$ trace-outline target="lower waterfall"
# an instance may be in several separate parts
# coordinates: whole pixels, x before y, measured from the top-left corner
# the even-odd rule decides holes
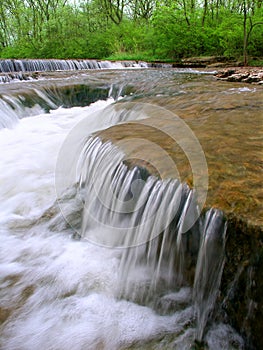
[[[123,154],[109,142],[103,143],[97,138],[91,138],[86,143],[81,159],[79,186],[79,195],[83,201],[83,219],[80,233],[81,238],[103,246],[119,248],[121,252],[119,284],[119,297],[134,301],[143,305],[149,305],[160,312],[164,312],[160,302],[160,297],[166,292],[175,293],[194,284],[192,300],[195,306],[197,330],[196,337],[200,342],[203,338],[206,325],[215,303],[220,282],[224,260],[224,252],[226,225],[223,215],[219,210],[211,209],[204,216],[200,214],[194,192],[186,184],[182,184],[177,180],[162,180],[152,176],[144,169],[136,167],[130,169],[122,162]],[[189,215],[195,216],[195,224],[186,231],[184,227]]]

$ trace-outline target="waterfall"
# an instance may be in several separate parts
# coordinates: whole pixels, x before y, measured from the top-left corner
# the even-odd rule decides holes
[[[193,292],[193,298],[197,313],[197,328],[196,339],[202,340],[207,322],[214,306],[220,284],[224,258],[224,247],[226,227],[222,213],[218,210],[214,209],[209,210],[204,217],[200,214],[194,191],[185,184],[181,184],[178,180],[163,180],[152,176],[144,169],[137,167],[130,169],[124,164],[124,154],[115,146],[109,142],[103,143],[99,138],[90,138],[84,147],[80,163],[79,193],[84,203],[81,238],[103,246],[117,247],[121,250],[121,257],[119,283],[119,297],[135,301],[144,305],[150,305],[154,308],[158,308],[158,300],[164,291],[177,292],[184,288],[194,285]],[[192,227],[184,230],[185,225],[191,214],[198,218]],[[141,279],[147,279],[149,283],[141,283]]]
[[[37,84],[24,91],[15,91],[10,94],[4,93],[0,95],[0,129],[5,128],[11,128],[21,119],[27,117],[35,116],[41,113],[47,113],[60,107],[66,108],[87,106],[99,100],[105,100],[109,98],[118,99],[121,94],[125,94],[126,87],[122,85],[120,86],[116,84],[102,87],[93,87],[83,84],[77,84],[62,86],[52,85],[42,86]]]
[[[0,73],[25,72],[37,72],[58,71],[77,70],[100,69],[111,69],[134,68],[147,68],[147,63],[144,62],[128,61],[113,62],[109,61],[85,60],[71,59],[67,60],[57,59],[20,59],[22,60],[14,59],[5,59],[0,61]]]
[[[198,321],[197,332],[197,338],[200,342],[202,340],[206,324],[209,317],[209,313],[213,311],[217,295],[217,292],[219,288],[224,265],[224,260],[225,238],[227,225],[222,218],[222,212],[214,210],[209,210],[206,214],[202,229],[201,241],[196,268],[194,287],[194,298],[196,305]]]
[[[16,99],[12,100],[11,104],[3,98],[1,99],[0,100],[0,129],[5,128],[10,128],[15,124],[18,122],[19,118],[16,112],[17,112],[15,107],[18,107],[21,113],[22,106],[20,110],[19,104],[18,104]]]

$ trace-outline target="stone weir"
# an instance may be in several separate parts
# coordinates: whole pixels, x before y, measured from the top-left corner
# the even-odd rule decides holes
[[[116,62],[87,59],[80,60],[76,59],[70,59],[66,60],[58,59],[6,59],[4,60],[0,60],[0,72],[24,72],[45,71],[76,70],[99,69],[111,69],[134,67],[145,67],[148,65],[144,62],[130,61],[120,61]]]
[[[248,206],[241,206],[244,200],[238,190],[239,183],[237,179],[233,188],[225,187],[220,182],[219,173],[227,172],[226,154],[223,159],[215,160],[212,155],[213,151],[209,147],[204,149],[206,157],[208,161],[209,183],[207,199],[203,211],[213,207],[223,210],[227,219],[227,238],[225,250],[225,263],[216,307],[212,319],[227,321],[246,339],[246,349],[263,349],[263,339],[261,335],[263,320],[263,227],[262,218],[252,214],[249,220],[246,212]],[[110,140],[121,148],[127,155],[125,162],[131,168],[138,165],[145,168],[151,173],[162,178],[173,177],[180,175],[180,180],[187,183],[191,186],[193,182],[189,161],[176,142],[157,128],[149,126],[143,120],[114,126],[96,134],[105,142]],[[167,161],[167,157],[163,157],[163,150],[176,165],[176,174]],[[261,194],[257,193],[254,200],[259,202]],[[231,177],[233,173],[239,169],[231,169]],[[198,135],[200,142],[205,136]],[[224,202],[221,198],[228,198],[228,202]],[[158,145],[153,151],[152,144]],[[169,121],[165,120],[164,123],[169,126]],[[231,191],[237,192],[234,197]],[[240,207],[234,204],[240,202]],[[230,148],[227,153],[232,153]],[[160,115],[155,117],[159,119]]]
[[[110,61],[104,60],[82,59],[70,59],[66,60],[58,59],[0,59],[0,83],[6,83],[15,80],[27,80],[38,79],[40,72],[74,71],[93,70],[114,69],[139,68],[147,68],[148,66],[147,62],[137,61]]]

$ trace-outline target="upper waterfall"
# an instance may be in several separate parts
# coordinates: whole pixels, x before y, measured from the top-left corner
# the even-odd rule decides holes
[[[3,73],[19,72],[52,71],[82,70],[93,69],[112,69],[131,68],[129,67],[138,68],[147,68],[147,63],[143,62],[129,61],[120,61],[116,62],[106,61],[102,61],[85,59],[81,60],[77,59],[70,59],[66,60],[58,59],[4,59],[0,61],[0,72]]]

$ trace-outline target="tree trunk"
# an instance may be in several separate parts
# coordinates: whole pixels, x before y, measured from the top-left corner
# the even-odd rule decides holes
[[[246,66],[248,65],[248,61],[247,46],[248,42],[247,25],[247,14],[246,3],[244,0],[243,4],[244,8],[243,9],[243,16],[244,14],[243,21],[243,37],[244,35],[243,44],[243,62],[244,66]]]

